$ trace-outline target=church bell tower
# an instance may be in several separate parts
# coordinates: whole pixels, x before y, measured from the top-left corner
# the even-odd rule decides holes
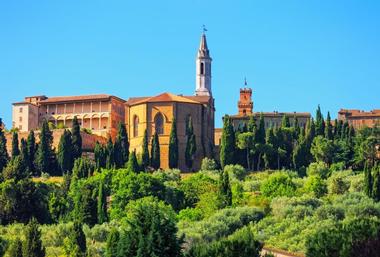
[[[196,63],[196,88],[195,95],[200,96],[210,96],[212,95],[211,86],[211,68],[212,58],[210,57],[209,50],[207,46],[206,36],[205,33],[206,29],[204,28],[202,33],[201,38],[199,49],[197,54]]]

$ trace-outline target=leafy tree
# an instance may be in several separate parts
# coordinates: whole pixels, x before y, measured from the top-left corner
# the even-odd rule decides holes
[[[35,168],[34,164],[36,149],[36,145],[34,132],[32,129],[29,133],[27,140],[28,162],[28,167],[29,171],[33,174],[35,173]]]
[[[136,173],[140,171],[140,168],[137,160],[136,153],[135,151],[132,151],[129,156],[129,159],[127,164],[127,168],[130,172],[134,172]]]
[[[270,147],[270,151],[266,152],[264,156],[265,166],[268,169],[276,169],[277,167],[277,162],[278,154],[277,150],[279,146],[278,143],[277,139],[275,135],[274,130],[273,128],[269,128],[266,132],[266,145]]]
[[[73,176],[77,178],[77,179],[86,178],[91,176],[95,170],[95,164],[91,160],[87,158],[82,157],[75,160],[73,168]]]
[[[324,131],[325,137],[329,140],[333,140],[334,138],[333,132],[333,128],[331,122],[330,112],[328,112],[326,120],[325,133]]]
[[[17,239],[13,240],[9,247],[9,249],[7,251],[7,255],[11,257],[23,257],[22,246],[22,242],[19,238],[15,238]]]
[[[231,206],[232,204],[232,193],[230,181],[229,177],[229,173],[226,171],[222,172],[221,171],[220,176],[219,195],[224,206]]]
[[[18,138],[18,134],[15,130],[12,135],[12,153],[11,151],[12,158],[15,158],[16,156],[20,155],[19,142]]]
[[[72,132],[72,146],[73,150],[72,155],[74,160],[81,157],[82,153],[82,138],[80,132],[80,126],[78,120],[76,116],[75,115],[73,119]]]
[[[217,170],[217,165],[214,159],[211,159],[206,157],[202,159],[201,170],[204,171],[210,171]]]
[[[3,130],[1,125],[0,128],[0,173],[7,164],[9,158],[6,146],[7,145],[6,138]],[[1,124],[1,120],[0,118],[0,122]]]
[[[310,153],[306,140],[302,140],[294,149],[293,154],[293,165],[295,169],[300,170],[303,166],[304,168],[307,167],[309,164],[309,160],[308,156]]]
[[[235,160],[234,161],[236,149],[235,142],[235,135],[231,120],[229,116],[225,115],[223,119],[223,129],[221,142],[220,155],[221,166],[223,167],[229,164],[234,164]]]
[[[106,254],[104,255],[107,257],[117,257],[121,255],[118,255],[118,245],[120,237],[120,234],[118,230],[114,228],[114,229],[111,230],[107,238]]]
[[[314,157],[316,161],[320,161],[324,162],[329,165],[331,165],[334,156],[335,148],[335,147],[332,141],[325,138],[321,136],[317,136],[313,141],[311,148],[311,152]]]
[[[152,139],[151,148],[151,166],[155,169],[159,169],[161,165],[160,160],[160,147],[159,138],[157,133],[155,133]]]
[[[246,156],[247,168],[249,169],[251,168],[250,161],[250,154],[254,147],[254,136],[253,132],[246,132],[238,135],[237,145],[239,149],[247,151],[246,152]]]
[[[77,221],[75,221],[71,230],[68,238],[65,239],[65,244],[64,246],[66,255],[69,257],[85,257],[86,255],[87,248],[86,243],[86,238],[84,233],[82,229],[82,224]]]
[[[374,177],[373,179],[372,196],[375,201],[380,201],[380,170],[379,168],[380,166],[376,166],[372,168],[372,173]]]
[[[23,245],[23,257],[44,257],[45,255],[45,249],[42,244],[41,237],[41,233],[37,220],[33,218],[28,224],[25,229],[25,241]]]
[[[83,183],[78,186],[78,190],[73,197],[75,197],[74,202],[75,207],[74,211],[74,215],[77,221],[84,224],[88,224],[90,226],[94,226],[97,222],[98,210],[97,205],[96,195],[94,195],[95,189],[94,191],[94,186],[89,183]]]
[[[113,168],[115,164],[115,158],[114,160],[115,155],[115,151],[113,143],[111,137],[109,137],[108,140],[106,148],[106,168],[109,169]]]
[[[306,181],[304,186],[306,191],[309,192],[313,193],[314,196],[318,198],[322,197],[323,196],[327,193],[327,187],[326,183],[320,176],[316,175],[311,175],[313,176],[309,176]]]
[[[256,119],[255,119],[254,115],[251,115],[248,122],[248,132],[252,132],[255,133],[257,129]]]
[[[105,168],[106,166],[107,156],[107,152],[104,146],[97,141],[96,142],[94,149],[94,155],[96,166],[97,169],[101,168]]]
[[[142,167],[145,171],[147,169],[150,163],[149,151],[149,147],[147,131],[145,128],[143,139],[142,152]]]
[[[290,196],[288,197],[294,196],[296,188],[296,186],[289,175],[285,173],[279,172],[280,173],[275,173],[269,176],[269,178],[262,182],[261,187],[260,185],[260,190],[264,196],[271,198],[277,197],[280,196]]]
[[[185,160],[186,166],[190,169],[191,169],[193,165],[193,161],[196,153],[196,140],[193,127],[192,121],[191,117],[187,122],[186,126],[187,126],[186,134],[187,136],[186,146],[185,153]]]
[[[372,193],[373,181],[371,170],[368,166],[369,166],[367,161],[364,170],[364,190],[365,194],[369,197],[372,197]]]
[[[73,154],[74,150],[73,147],[71,134],[69,130],[64,130],[64,132],[61,137],[60,140],[58,147],[57,159],[59,167],[62,173],[62,174],[66,172],[71,172],[73,168],[73,160],[74,162]]]
[[[129,146],[128,135],[126,129],[125,124],[121,123],[119,123],[118,128],[118,133],[116,138],[114,148],[115,146],[115,153],[114,151],[115,157],[115,163],[117,168],[119,168],[124,167],[127,162],[128,162],[129,152]]]
[[[24,161],[23,161],[21,156],[15,156],[17,157],[11,159],[7,166],[4,168],[3,173],[3,178],[6,179],[14,179],[16,182],[23,179],[28,177],[29,174],[28,173],[27,167],[25,165]]]
[[[177,131],[176,120],[177,119],[173,118],[171,130],[170,134],[169,145],[169,168],[177,168],[178,166],[178,160],[179,156],[178,147],[178,142]]]
[[[54,153],[52,149],[52,145],[53,139],[52,134],[49,128],[48,123],[45,119],[44,121],[40,132],[39,138],[40,136],[40,142],[37,151],[36,163],[36,167],[38,170],[39,174],[44,173],[42,172],[52,174],[52,170],[56,167],[54,167],[54,157],[55,159]]]
[[[102,179],[99,184],[97,202],[97,220],[99,224],[102,224],[108,220],[107,209],[107,197],[106,192],[104,186],[104,182]]]

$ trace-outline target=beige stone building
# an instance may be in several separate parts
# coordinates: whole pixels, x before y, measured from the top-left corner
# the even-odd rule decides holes
[[[101,94],[99,95],[71,96],[57,97],[35,96],[27,97],[21,102],[13,103],[12,118],[13,122],[12,127],[17,129],[22,132],[39,129],[43,121],[46,120],[52,123],[58,128],[72,127],[72,119],[76,116],[82,128],[90,130],[95,134],[105,137],[109,135],[113,137],[116,135],[118,122],[124,122],[125,113],[124,100],[115,96]]]
[[[369,111],[368,112],[359,110],[351,109],[352,110],[345,109],[341,109],[338,113],[338,119],[344,121],[342,122],[348,121],[349,125],[354,127],[355,129],[359,129],[365,127],[374,127],[375,125],[380,126],[380,109]]]

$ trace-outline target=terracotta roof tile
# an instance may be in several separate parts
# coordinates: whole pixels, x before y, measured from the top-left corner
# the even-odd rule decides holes
[[[82,101],[101,100],[108,100],[112,97],[120,100],[121,101],[126,101],[122,99],[115,96],[110,95],[106,94],[98,94],[96,95],[92,95],[72,96],[66,96],[54,97],[50,97],[44,100],[40,101],[40,103],[48,103],[63,102],[78,101]]]
[[[131,98],[127,101],[126,105],[133,105],[145,103],[160,102],[178,102],[189,103],[198,104],[202,103],[200,102],[195,99],[194,100],[184,96],[176,95],[169,93],[162,93],[162,94],[155,96],[151,97],[147,97]]]

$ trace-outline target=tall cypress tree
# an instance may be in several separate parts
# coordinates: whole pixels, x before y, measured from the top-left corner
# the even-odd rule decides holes
[[[230,181],[228,172],[226,171],[222,171],[224,172],[221,172],[220,176],[219,193],[224,206],[231,206],[232,204],[232,193]]]
[[[196,152],[196,140],[195,136],[192,122],[191,117],[188,121],[187,126],[187,139],[185,153],[185,162],[187,167],[191,169],[193,165],[194,156]]]
[[[300,128],[298,119],[296,115],[294,115],[293,121],[294,137],[294,138],[298,139],[299,136],[301,131],[301,128]]]
[[[35,173],[35,168],[34,164],[36,148],[36,145],[34,132],[35,131],[31,130],[28,136],[27,141],[27,148],[29,161],[28,166],[29,171],[33,174]]]
[[[25,139],[22,138],[21,141],[20,154],[22,162],[26,169],[30,172],[29,166],[30,160],[29,162],[29,157],[27,143],[25,140]]]
[[[73,153],[72,155],[74,160],[81,157],[82,153],[82,138],[80,132],[80,126],[76,116],[74,116],[72,130],[72,143]]]
[[[315,129],[316,136],[320,135],[323,136],[325,131],[324,125],[325,125],[322,113],[321,112],[320,106],[319,104],[316,112]]]
[[[178,142],[177,131],[176,120],[174,117],[173,120],[170,134],[169,149],[169,168],[177,168],[178,166],[178,160],[179,156],[178,149]]]
[[[220,154],[220,159],[222,167],[223,167],[230,164],[234,164],[235,158],[236,147],[235,144],[235,135],[231,120],[229,116],[225,115],[223,119],[223,126],[221,143]]]
[[[364,174],[364,189],[365,193],[368,197],[372,197],[372,190],[373,184],[371,170],[369,167],[369,166],[368,162],[365,163]]]
[[[129,159],[127,165],[127,169],[131,172],[137,172],[135,173],[139,172],[139,165],[137,159],[135,150],[134,152],[133,150],[130,154]]]
[[[107,198],[104,186],[104,182],[102,179],[99,184],[98,192],[97,205],[97,214],[98,224],[102,224],[108,220],[107,211]]]
[[[126,124],[120,123],[118,125],[118,133],[115,142],[115,163],[117,168],[124,167],[125,165],[128,161],[129,153],[129,145],[128,136],[125,125]]]
[[[26,227],[25,232],[25,241],[23,245],[23,256],[26,257],[44,257],[45,255],[45,249],[42,244],[41,237],[41,231],[40,231],[38,222],[33,218],[28,224]]]
[[[49,129],[48,121],[44,120],[40,133],[39,138],[40,136],[40,142],[37,151],[36,164],[39,174],[43,172],[49,172],[52,167],[52,161],[54,152],[52,150],[52,140],[53,140],[51,131]]]
[[[114,157],[114,146],[111,137],[109,137],[108,140],[106,148],[106,168],[109,169],[113,168],[115,164]]]
[[[82,257],[86,256],[87,247],[86,244],[86,238],[84,233],[82,229],[82,224],[77,221],[75,221],[68,238],[68,244],[65,248],[66,254],[69,256]]]
[[[14,131],[12,134],[12,153],[11,151],[12,158],[14,158],[19,155],[20,155],[19,143],[18,138],[18,132]]]
[[[74,152],[73,148],[72,139],[70,131],[65,129],[60,139],[59,146],[58,144],[58,149],[57,158],[59,167],[62,173],[62,174],[67,172],[71,173],[73,166],[74,159],[73,156],[73,152]]]
[[[16,238],[11,244],[7,252],[8,256],[13,257],[23,257],[22,248],[22,241],[18,238]]]
[[[147,130],[145,129],[143,138],[142,153],[142,167],[145,171],[148,167],[150,162],[149,151],[148,139]]]
[[[333,128],[331,122],[330,112],[328,112],[326,120],[325,133],[324,133],[326,138],[330,140],[333,140]]]
[[[373,180],[372,193],[372,197],[376,202],[380,201],[380,170],[379,168],[380,166],[375,166],[372,168]]]
[[[255,133],[257,128],[256,120],[254,116],[255,115],[251,115],[248,122],[248,131],[251,132]]]
[[[121,255],[118,255],[118,244],[120,239],[120,235],[119,231],[116,228],[112,228],[107,238],[106,252],[105,255],[107,257],[118,257]]]
[[[289,118],[285,113],[282,118],[282,125],[280,125],[284,128],[289,128],[290,126],[290,122]]]
[[[265,128],[265,123],[263,113],[261,113],[260,116],[259,125],[257,131],[257,133],[255,135],[255,139],[256,143],[265,144],[265,139],[266,135]],[[289,125],[290,127],[290,122]]]
[[[7,142],[6,143],[6,138],[4,134],[4,132],[2,126],[2,122],[0,118],[0,173],[7,164],[9,157],[6,146]]]
[[[94,156],[96,165],[96,169],[105,168],[106,166],[107,156],[105,147],[97,141],[96,141],[94,149]]]
[[[159,138],[157,133],[155,133],[153,139],[152,137],[151,150],[151,164],[152,168],[157,169],[159,169],[161,165],[160,160],[160,149]]]

